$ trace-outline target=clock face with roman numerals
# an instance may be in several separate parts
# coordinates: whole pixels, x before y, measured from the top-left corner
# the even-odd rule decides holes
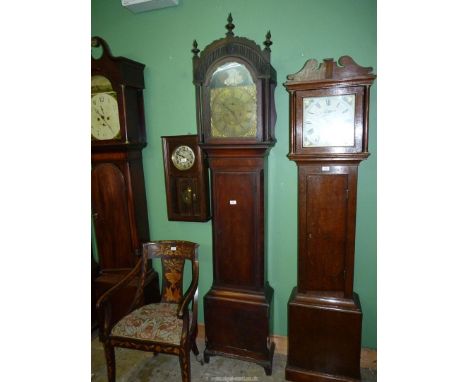
[[[309,97],[303,98],[303,128],[302,147],[330,147],[334,146],[345,147],[352,147],[355,143],[355,94],[342,95],[317,97]]]

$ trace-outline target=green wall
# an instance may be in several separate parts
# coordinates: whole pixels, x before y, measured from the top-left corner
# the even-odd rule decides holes
[[[276,132],[277,142],[269,157],[268,204],[268,279],[274,290],[274,334],[287,335],[287,301],[297,279],[297,171],[295,163],[287,159],[289,142],[288,131],[288,96],[282,84],[286,79],[286,75],[298,71],[308,58],[338,58],[343,55],[351,55],[361,66],[373,66],[376,73],[376,0],[180,0],[180,6],[138,14],[134,14],[122,7],[120,0],[92,0],[92,35],[99,35],[107,41],[114,55],[127,57],[145,64],[145,102],[148,145],[143,152],[151,239],[184,239],[200,243],[200,296],[204,296],[212,284],[212,266],[211,221],[204,223],[171,222],[167,220],[161,140],[162,135],[196,134],[195,97],[192,76],[191,48],[193,39],[197,39],[201,50],[213,40],[224,37],[226,18],[229,12],[233,14],[236,35],[247,37],[261,44],[267,31],[271,30],[273,44],[271,58],[278,75],[278,86],[275,94],[277,114]],[[363,312],[363,347],[377,347],[376,250],[376,87],[374,83],[371,96],[369,159],[360,165],[359,176],[356,246],[355,290],[360,296]],[[203,323],[203,303],[199,320]]]

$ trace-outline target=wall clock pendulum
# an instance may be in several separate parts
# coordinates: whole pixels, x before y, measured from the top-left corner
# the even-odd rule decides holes
[[[196,91],[197,127],[200,146],[206,153],[211,174],[211,191],[213,218],[213,285],[204,298],[206,345],[204,357],[207,363],[210,356],[222,355],[258,363],[264,368],[267,375],[271,375],[274,343],[270,341],[270,309],[273,291],[266,280],[266,257],[264,244],[266,212],[265,203],[267,192],[267,159],[270,148],[276,143],[273,132],[276,116],[273,97],[276,84],[276,73],[270,62],[271,35],[268,31],[263,51],[254,41],[245,38],[234,36],[232,18],[229,14],[226,36],[209,44],[201,53],[195,40],[193,46],[193,78]]]
[[[139,249],[142,242],[149,240],[149,235],[144,177],[141,151],[146,145],[146,139],[143,102],[144,75],[144,65],[126,58],[112,56],[107,44],[101,37],[93,37],[91,41],[92,48],[102,48],[102,55],[98,58],[91,57],[91,158],[92,164],[91,183],[92,213],[99,258],[99,276],[94,280],[97,300],[105,291],[121,280],[124,275],[133,268],[137,261],[135,254]],[[113,318],[117,319],[125,313],[125,307],[134,294],[135,284],[122,291],[113,305]],[[149,267],[148,283],[145,292],[147,301],[157,301],[159,298],[158,275]]]
[[[376,77],[370,68],[359,67],[350,56],[343,56],[336,62],[327,58],[320,64],[315,60],[308,60],[300,71],[288,76],[284,85],[289,93],[290,105],[290,148],[289,159],[296,162],[298,170],[298,285],[292,291],[288,305],[288,356],[285,376],[288,381],[360,381],[360,362],[362,315],[359,297],[353,290],[356,210],[357,176],[359,163],[368,157],[368,123],[370,87]]]

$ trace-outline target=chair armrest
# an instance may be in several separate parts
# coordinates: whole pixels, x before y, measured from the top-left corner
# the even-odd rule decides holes
[[[99,324],[100,330],[100,335],[101,339],[108,337],[110,331],[111,319],[111,306],[110,299],[116,292],[120,290],[126,286],[143,271],[141,270],[142,262],[142,258],[140,258],[134,268],[123,278],[116,284],[104,293],[98,300],[96,304],[96,308],[98,315]]]
[[[192,277],[192,281],[189,288],[185,294],[184,295],[182,300],[179,304],[177,315],[178,319],[183,318],[183,317],[185,313],[188,309],[188,306],[192,300],[198,290],[198,272],[196,272]],[[196,316],[194,319],[196,320]]]

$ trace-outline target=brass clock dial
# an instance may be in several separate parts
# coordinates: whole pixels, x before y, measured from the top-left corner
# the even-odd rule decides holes
[[[119,112],[116,92],[112,88],[110,81],[106,78],[102,76],[93,76],[91,83],[91,134],[93,139],[100,140],[108,140],[120,137],[120,127]]]
[[[185,145],[177,146],[172,153],[171,158],[172,162],[177,169],[182,171],[190,169],[194,165],[195,161],[195,154],[189,146]]]
[[[256,87],[248,70],[244,65],[236,62],[229,62],[216,69],[210,81],[211,136],[216,138],[231,137],[255,137],[257,133],[257,106]]]
[[[355,94],[341,95],[318,97],[308,97],[303,99],[303,137],[302,147],[308,147],[348,146],[355,146],[354,138],[355,98]]]

